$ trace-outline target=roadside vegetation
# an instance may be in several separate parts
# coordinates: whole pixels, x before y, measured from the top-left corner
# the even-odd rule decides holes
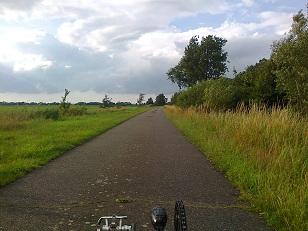
[[[39,167],[69,150],[83,143],[93,137],[111,128],[136,115],[150,109],[150,107],[122,107],[104,108],[96,106],[76,106],[65,104],[67,99],[63,99],[63,103],[61,107],[57,106],[0,106],[0,187],[10,183],[34,169]]]
[[[233,69],[234,78],[230,79],[223,76],[226,73],[227,53],[223,50],[226,40],[213,36],[208,36],[199,42],[199,37],[195,36],[191,39],[185,50],[184,55],[178,65],[170,69],[167,73],[169,79],[180,87],[182,91],[175,93],[171,99],[171,103],[182,108],[197,107],[201,107],[211,110],[234,110],[240,104],[248,106],[252,103],[264,105],[270,108],[274,106],[287,107],[306,115],[308,111],[308,52],[308,14],[301,11],[293,17],[292,28],[285,38],[274,42],[271,48],[271,55],[269,59],[262,59],[254,65],[249,66],[243,71],[238,73],[235,68]]]
[[[241,192],[241,197],[250,203],[252,210],[258,212],[268,220],[269,224],[279,230],[307,230],[308,226],[308,133],[308,119],[288,109],[272,109],[270,112],[265,108],[252,105],[251,108],[240,107],[234,112],[210,112],[198,111],[192,108],[187,109],[171,106],[164,107],[165,114],[184,134],[189,139],[209,157]]]
[[[308,106],[308,12],[299,11],[293,18],[293,23],[290,32],[282,39],[274,42],[271,48],[272,53],[269,59],[263,59],[239,73],[233,68],[234,79],[223,77],[226,71],[227,53],[223,50],[226,40],[212,36],[208,36],[200,41],[198,36],[193,36],[185,50],[184,55],[178,64],[169,70],[167,74],[169,79],[180,87],[181,91],[174,94],[171,99],[172,106],[165,107],[164,112],[176,126],[220,168],[240,191],[242,198],[250,203],[253,211],[257,211],[265,217],[270,225],[279,230],[308,230]]]

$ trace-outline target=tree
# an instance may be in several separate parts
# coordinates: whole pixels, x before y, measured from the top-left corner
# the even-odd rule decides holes
[[[105,94],[105,96],[102,101],[102,104],[100,106],[104,108],[108,108],[113,106],[114,103],[111,102],[112,98],[109,98],[108,95]]]
[[[164,94],[160,94],[156,97],[155,104],[155,105],[159,106],[163,106],[166,105],[167,99]]]
[[[175,92],[171,97],[170,103],[172,104],[170,105],[176,105],[177,103],[178,98],[181,92]]]
[[[139,97],[137,100],[137,104],[139,104],[139,106],[143,104],[141,103],[145,100],[144,99],[145,94],[141,93],[140,92]]]
[[[217,79],[224,75],[228,69],[226,64],[227,62],[227,57],[228,53],[223,50],[223,46],[226,44],[227,40],[225,39],[210,35],[205,38],[203,36],[200,46],[200,61],[201,71],[203,78],[200,80],[213,79]]]
[[[194,85],[195,86],[190,87],[185,91],[180,91],[176,97],[176,105],[182,108],[197,107],[202,106],[204,103],[204,94],[206,86],[206,82],[209,81],[210,80],[204,81],[203,81],[199,83]]]
[[[281,92],[286,94],[287,99],[290,103],[299,107],[303,109],[308,109],[308,61],[308,17],[301,10],[295,15],[293,17],[293,22],[291,30],[288,34],[287,37],[275,42],[272,47],[272,51],[271,58],[276,66],[275,72],[277,76],[277,87]],[[308,11],[308,5],[307,8]]]
[[[233,79],[230,79],[222,77],[217,80],[213,81],[214,80],[209,80],[205,82],[204,99],[204,104],[203,106],[207,107],[207,109],[219,111],[221,110],[225,111],[229,109],[233,109],[237,107],[238,101],[236,88],[232,83]]]
[[[223,50],[223,46],[226,44],[227,40],[209,34],[206,38],[202,37],[201,41],[199,43],[199,36],[195,36],[190,39],[189,43],[185,49],[184,55],[176,66],[168,70],[167,74],[169,79],[174,83],[175,83],[181,88],[190,87],[204,80],[211,79],[216,79],[220,77],[225,74],[228,69],[226,64],[227,62],[227,57],[228,53]]]
[[[71,103],[67,102],[67,97],[70,92],[68,89],[65,89],[65,93],[63,97],[62,96],[62,101],[60,103],[60,107],[59,105],[60,111],[63,114],[67,113],[70,107]]]
[[[275,72],[275,66],[272,60],[263,59],[254,65],[248,66],[243,72],[237,73],[234,79],[234,85],[237,89],[238,93],[238,96],[243,103],[248,104],[252,101],[257,103],[261,103],[270,106],[276,105],[284,102],[283,99],[284,96],[277,91],[277,78]]]
[[[147,100],[146,104],[149,105],[153,105],[154,103],[152,97],[151,97]]]
[[[214,110],[218,111],[223,110],[223,111],[236,108],[239,101],[237,97],[237,92],[236,88],[233,84],[233,80],[223,77],[216,80],[209,80],[203,81],[191,87],[184,91],[177,93],[176,98],[176,105],[182,108],[190,108],[188,107],[202,108],[208,110]]]

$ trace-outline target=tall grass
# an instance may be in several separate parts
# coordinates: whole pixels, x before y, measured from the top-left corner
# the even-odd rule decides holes
[[[46,120],[46,113],[57,113],[57,107],[16,107],[0,107],[0,187],[9,183],[24,175],[32,170],[45,164],[51,160],[102,132],[113,127],[126,120],[138,114],[150,109],[149,107],[129,107],[120,109],[108,110],[103,110],[98,107],[71,107],[67,115],[56,119],[52,117]],[[82,112],[86,109],[87,113]]]
[[[45,119],[52,119],[56,120],[63,116],[75,116],[82,115],[87,113],[87,107],[81,106],[73,106],[69,108],[65,114],[61,113],[61,111],[58,106],[0,106],[0,128],[8,128],[13,127],[23,121],[40,118]]]
[[[270,111],[265,108],[261,108],[254,105],[250,109],[240,108],[235,112],[211,112],[207,113],[193,109],[183,110],[176,107],[165,107],[164,111],[177,127],[218,166],[241,192],[242,197],[250,203],[253,210],[262,214],[272,226],[280,230],[308,230],[308,120],[306,116],[301,116],[288,109],[274,109]]]

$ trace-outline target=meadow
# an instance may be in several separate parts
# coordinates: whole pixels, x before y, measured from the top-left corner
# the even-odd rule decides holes
[[[105,131],[151,108],[148,107],[127,107],[107,109],[103,109],[96,106],[71,106],[66,115],[61,115],[57,106],[0,106],[0,187],[4,186],[23,176],[27,173],[47,163],[60,155]]]
[[[205,111],[193,109],[183,109],[173,106],[164,107],[165,114],[183,133],[189,139],[216,165],[241,192],[241,198],[250,203],[251,210],[260,213],[267,220],[270,225],[278,230],[308,230],[308,120],[307,116],[302,116],[287,108],[283,109],[278,108],[270,110],[254,105],[250,108],[239,108],[235,111],[223,112]]]

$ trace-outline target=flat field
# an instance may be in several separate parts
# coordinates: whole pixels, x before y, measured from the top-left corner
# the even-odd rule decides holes
[[[103,109],[96,106],[72,106],[66,115],[60,115],[57,106],[0,106],[0,187],[8,184],[36,168],[41,166],[69,150],[81,144],[95,136],[137,115],[150,109],[150,107],[127,107],[107,109]]]

